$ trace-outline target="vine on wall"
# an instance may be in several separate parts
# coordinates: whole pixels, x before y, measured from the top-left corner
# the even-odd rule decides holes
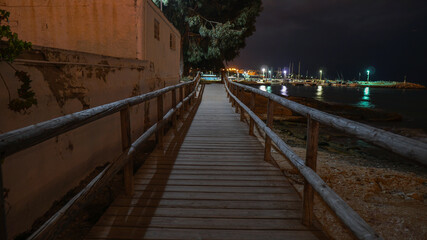
[[[15,75],[19,80],[22,83],[19,89],[17,89],[18,94],[19,98],[11,99],[9,89],[2,75],[0,74],[1,79],[2,79],[9,93],[9,103],[8,107],[12,110],[17,112],[24,111],[28,109],[33,105],[37,105],[37,100],[34,92],[31,88],[31,80],[29,76],[26,72],[16,70],[11,64],[17,56],[25,50],[31,49],[32,45],[30,42],[23,41],[19,39],[17,34],[11,31],[10,27],[8,24],[9,22],[10,12],[0,9],[0,62],[3,61],[7,62],[15,71]]]

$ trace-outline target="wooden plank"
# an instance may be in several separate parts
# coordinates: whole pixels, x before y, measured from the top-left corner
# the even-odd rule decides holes
[[[197,229],[226,229],[235,230],[233,229],[242,230],[308,230],[307,227],[300,224],[299,220],[287,219],[238,219],[216,218],[199,218],[193,217],[189,218],[175,217],[154,217],[132,216],[105,216],[98,222],[97,226],[109,226],[132,227],[172,228]]]
[[[237,171],[273,171],[277,172],[277,168],[270,166],[222,166],[218,165],[214,166],[210,166],[184,165],[165,165],[157,164],[155,165],[145,165],[144,164],[143,169],[165,169],[172,170],[170,169],[177,170],[207,170],[211,171],[212,170]]]
[[[177,208],[147,207],[133,207],[130,209],[126,207],[118,207],[112,206],[105,212],[104,216],[144,216],[147,214],[154,214],[158,217],[182,217],[195,218],[193,217],[202,218],[238,218],[261,219],[295,219],[300,220],[301,216],[301,210],[277,210],[261,209],[263,210],[255,209],[212,209],[190,208]]]
[[[276,170],[252,170],[254,171],[244,170],[241,171],[237,170],[196,170],[198,171],[190,170],[186,170],[174,169],[170,170],[166,169],[141,169],[140,173],[143,174],[155,173],[155,174],[184,175],[197,175],[201,174],[208,175],[215,175],[213,176],[222,175],[230,175],[259,176],[263,176],[267,175],[274,176],[272,175],[279,176],[283,176],[281,173]]]
[[[263,200],[261,201],[270,200],[295,201],[300,200],[299,196],[294,193],[285,193],[269,194],[247,193],[241,193],[237,194],[229,193],[215,193],[193,192],[171,192],[173,191],[163,192],[164,191],[153,192],[135,191],[132,198],[140,198],[159,199],[163,198],[172,199],[184,199],[218,200],[239,200],[243,199],[248,200]]]
[[[196,199],[170,199],[162,198],[157,201],[146,201],[146,199],[139,199],[124,197],[123,196],[117,198],[112,204],[111,206],[124,207],[154,207],[177,208],[192,208],[215,209],[255,209],[286,210],[301,210],[301,201],[292,201],[270,200],[263,201],[257,200],[222,200]]]
[[[151,178],[160,179],[169,179],[173,180],[178,179],[185,180],[183,179],[190,180],[209,180],[213,179],[224,180],[238,180],[269,181],[267,180],[283,181],[283,175],[276,175],[272,176],[268,175],[227,175],[223,174],[219,175],[192,174],[176,174],[172,175],[163,173],[149,173],[151,174],[135,175],[135,179],[153,179]]]
[[[277,239],[292,239],[311,240],[318,239],[315,232],[304,231],[300,231],[260,230],[219,230],[203,229],[196,231],[189,229],[156,228],[143,228],[109,227],[101,227],[94,227],[87,237],[87,239],[97,239],[101,238],[106,239],[143,239],[147,240],[154,239],[199,239],[222,240],[250,240],[269,239],[273,240]]]
[[[219,180],[215,179],[205,180],[196,180],[186,179],[182,180],[178,179],[154,179],[140,178],[135,180],[135,184],[140,185],[148,184],[157,185],[166,184],[170,186],[178,185],[183,186],[229,186],[240,187],[244,186],[249,187],[292,187],[288,181],[255,181],[247,180],[249,181],[229,180]]]
[[[237,186],[239,187],[231,186],[207,186],[187,185],[181,186],[183,185],[175,185],[157,184],[159,185],[149,184],[151,185],[135,184],[135,191],[154,192],[158,191],[179,192],[192,192],[215,193],[251,193],[255,194],[259,193],[266,194],[291,193],[295,193],[295,189],[291,187],[269,187],[267,186],[259,187]]]

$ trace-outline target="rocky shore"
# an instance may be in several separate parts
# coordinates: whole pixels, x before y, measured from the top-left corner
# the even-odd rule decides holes
[[[427,215],[422,213],[427,212],[427,167],[370,144],[332,128],[321,125],[319,139],[318,166],[317,171],[321,178],[385,239],[427,239]],[[396,113],[392,113],[371,109],[365,109],[351,106],[328,104],[308,98],[301,98],[291,97],[287,99],[333,114],[380,127],[382,123],[401,120],[401,116]],[[303,160],[305,157],[306,133],[306,119],[281,106],[275,106],[274,130]],[[331,213],[328,208],[320,199],[316,197],[315,210],[316,216],[322,224],[322,229],[335,239],[353,239],[350,234]],[[280,154],[273,150],[273,156],[279,163],[280,167],[302,196],[304,180],[294,167]],[[413,129],[389,129],[382,127],[386,130],[427,142],[427,134],[423,130]],[[255,111],[257,115],[264,119],[267,105],[267,100],[262,97],[257,97]],[[246,93],[240,99],[248,105],[250,94]]]

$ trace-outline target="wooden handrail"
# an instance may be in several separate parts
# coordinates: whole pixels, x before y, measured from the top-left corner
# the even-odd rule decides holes
[[[0,205],[0,240],[7,239],[6,219],[4,206],[3,191],[2,164],[6,157],[59,135],[120,111],[121,122],[122,142],[123,152],[117,160],[111,163],[80,192],[75,196],[62,208],[35,232],[27,239],[48,239],[52,238],[52,233],[58,225],[62,224],[64,216],[78,206],[92,195],[100,187],[104,185],[120,170],[124,167],[125,187],[127,194],[132,194],[133,188],[131,185],[133,181],[133,159],[137,148],[155,133],[162,129],[166,122],[179,110],[181,116],[183,107],[194,98],[200,83],[200,73],[198,73],[194,80],[189,82],[179,84],[148,93],[107,104],[90,109],[67,115],[26,127],[8,132],[0,135]],[[176,88],[180,90],[180,99],[178,104],[172,100],[172,108],[163,116],[158,115],[158,122],[145,131],[134,143],[130,144],[130,120],[129,111],[130,107],[147,101],[154,98],[158,98],[171,91],[176,91]],[[182,91],[184,87],[188,89],[183,97]]]
[[[226,81],[225,87],[236,108],[239,106],[244,109],[253,121],[266,133],[266,139],[269,138],[300,172],[310,186],[318,193],[321,198],[344,224],[357,238],[366,240],[371,239],[382,239],[346,202],[330,188],[310,166],[306,166],[304,161],[296,154],[295,154],[291,148],[248,107],[235,96],[230,89],[229,86],[235,86],[240,87],[241,84],[238,84]],[[303,221],[311,221],[304,215],[309,215],[308,218],[312,218],[312,212],[308,213],[304,211]],[[311,200],[304,204],[312,204]],[[312,205],[307,207],[312,210]],[[312,139],[312,145],[315,139]],[[268,98],[273,101],[275,99]]]
[[[364,124],[347,119],[334,115],[317,110],[270,93],[241,84],[233,82],[229,82],[230,84],[265,97],[272,100],[276,103],[304,116],[310,116],[310,118],[320,123],[342,131],[357,137],[365,141],[384,148],[404,157],[415,160],[427,166],[427,144],[413,139],[396,134]]]
[[[175,89],[191,85],[196,80],[168,87],[152,92],[133,97],[107,104],[67,115],[26,127],[8,132],[0,135],[0,157],[4,158],[25,149],[45,141],[51,138],[87,124],[120,111],[129,106],[130,107],[139,104],[157,97]]]

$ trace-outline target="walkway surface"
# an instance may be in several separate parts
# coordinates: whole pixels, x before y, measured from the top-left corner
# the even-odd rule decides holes
[[[248,135],[248,128],[246,124],[239,121],[239,115],[234,112],[225,95],[225,91],[222,85],[215,84],[206,86],[202,102],[187,133],[176,146],[165,150],[157,149],[149,157],[144,165],[135,175],[135,193],[131,198],[122,195],[117,198],[86,237],[90,239],[316,239],[320,232],[307,229],[301,222],[301,200],[288,181],[278,169],[263,161],[263,147],[257,139]]]

